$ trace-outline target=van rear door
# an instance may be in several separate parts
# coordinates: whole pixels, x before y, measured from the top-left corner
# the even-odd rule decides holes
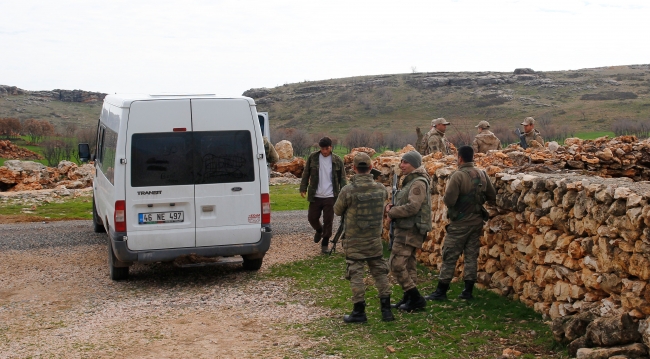
[[[254,121],[259,120],[253,116],[248,100],[240,99],[191,99],[195,152],[195,179],[196,247],[204,246],[227,245],[258,242],[261,237],[261,194],[259,178],[259,161],[257,151],[257,132]]]
[[[127,130],[126,152],[128,160],[126,166],[126,204],[128,247],[132,250],[140,250],[191,247],[195,247],[195,204],[194,199],[191,103],[189,99],[136,101],[131,104]]]

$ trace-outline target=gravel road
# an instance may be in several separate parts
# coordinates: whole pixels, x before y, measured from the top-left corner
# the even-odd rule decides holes
[[[106,259],[107,235],[93,233],[90,221],[0,224],[0,354],[0,358],[45,357],[96,358],[129,357],[159,358],[170,357],[225,358],[268,357],[302,357],[302,350],[317,348],[319,342],[303,338],[299,332],[286,324],[303,323],[334,314],[315,306],[307,294],[290,291],[290,280],[271,280],[258,274],[242,271],[240,265],[230,265],[181,268],[165,263],[132,266],[129,281],[115,282],[108,278]],[[311,241],[311,229],[306,220],[306,210],[272,213],[273,241],[262,268],[262,274],[273,264],[288,262],[319,255],[320,247]]]

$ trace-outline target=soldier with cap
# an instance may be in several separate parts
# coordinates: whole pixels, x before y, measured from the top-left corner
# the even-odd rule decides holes
[[[496,201],[496,191],[485,172],[474,167],[473,158],[473,149],[468,146],[463,146],[458,149],[458,169],[449,178],[443,200],[448,209],[446,213],[451,223],[447,226],[442,251],[442,261],[437,288],[432,294],[426,296],[426,300],[443,300],[447,299],[446,293],[453,278],[457,261],[460,255],[464,254],[464,280],[465,286],[459,298],[468,300],[473,298],[472,293],[477,277],[477,261],[481,245],[480,237],[483,232],[484,221],[490,219],[483,205],[486,201],[492,202]]]
[[[438,152],[442,152],[444,156],[450,154],[449,143],[445,137],[446,127],[451,124],[443,118],[432,119],[430,131],[425,134],[422,140],[421,145],[422,151],[423,149],[422,155],[426,155]]]
[[[522,123],[520,124],[524,126],[524,134],[528,147],[544,147],[544,141],[539,131],[535,129],[535,121],[533,117],[526,117]],[[537,141],[538,146],[534,146],[533,145],[533,140]]]
[[[345,315],[343,319],[345,323],[366,322],[367,318],[365,312],[365,294],[366,288],[364,282],[365,264],[367,264],[379,294],[383,322],[395,320],[390,305],[391,286],[388,279],[389,268],[383,256],[383,248],[381,238],[383,224],[384,204],[388,197],[387,189],[381,184],[375,182],[371,173],[372,166],[370,157],[366,153],[360,152],[353,159],[353,168],[356,174],[352,177],[351,182],[342,189],[334,205],[334,213],[339,216],[344,216],[345,238],[342,243],[346,259],[347,267],[346,279],[351,282],[353,309],[350,315]]]
[[[489,130],[490,126],[489,122],[485,121],[480,121],[476,128],[478,129],[478,133],[475,137],[473,142],[472,147],[475,153],[486,153],[490,150],[497,150],[501,149],[501,143],[499,139]]]
[[[404,292],[404,297],[397,303],[392,306],[404,311],[412,311],[421,309],[426,306],[426,301],[416,288],[416,251],[421,248],[428,231],[432,229],[432,220],[430,188],[430,180],[426,170],[422,165],[422,157],[417,151],[411,151],[403,155],[399,167],[404,176],[400,190],[395,195],[394,205],[388,203],[386,210],[389,218],[395,220],[394,227],[394,238],[389,263],[392,273]]]

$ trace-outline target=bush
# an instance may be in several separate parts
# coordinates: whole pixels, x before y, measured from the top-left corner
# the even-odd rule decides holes
[[[45,120],[28,119],[23,122],[22,126],[24,134],[28,136],[30,142],[34,144],[38,144],[44,137],[54,135],[54,127],[49,121]]]
[[[629,135],[633,135],[639,138],[646,138],[650,137],[650,120],[640,120],[620,119],[616,119],[612,125],[612,130],[616,136]]]

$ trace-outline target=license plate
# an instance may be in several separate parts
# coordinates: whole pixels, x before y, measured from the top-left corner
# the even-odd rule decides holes
[[[174,212],[163,212],[143,213],[139,213],[139,224],[157,224],[166,223],[183,222],[184,218],[184,211],[176,211]]]

